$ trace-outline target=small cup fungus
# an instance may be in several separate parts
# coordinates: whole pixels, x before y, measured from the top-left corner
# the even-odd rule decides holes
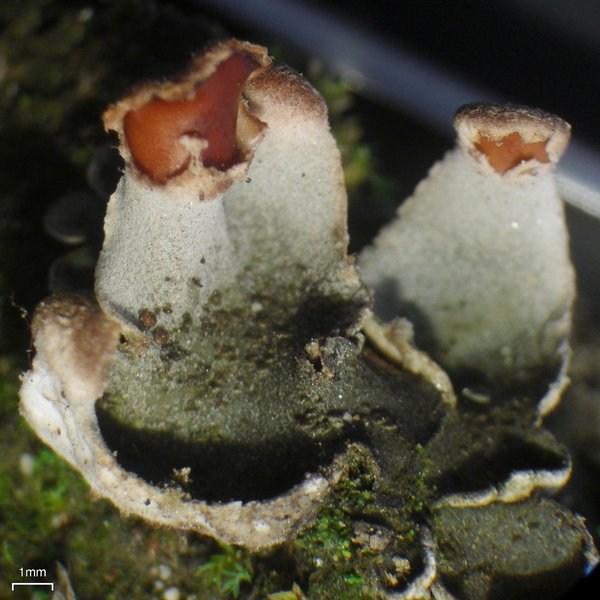
[[[375,311],[385,317],[405,315],[415,322],[418,342],[452,373],[477,372],[489,380],[508,385],[545,376],[553,382],[567,356],[566,347],[574,289],[574,276],[568,253],[568,243],[562,205],[554,180],[554,167],[568,144],[569,126],[559,118],[530,108],[476,104],[463,107],[457,114],[458,147],[447,154],[399,211],[397,219],[382,231],[372,247],[366,248],[359,260],[364,280],[375,289]]]

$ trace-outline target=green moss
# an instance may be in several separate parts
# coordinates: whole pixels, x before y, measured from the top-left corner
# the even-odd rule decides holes
[[[405,512],[415,519],[423,518],[428,510],[428,506],[431,499],[435,497],[436,493],[436,486],[432,484],[430,480],[431,472],[431,461],[426,449],[421,444],[417,444],[415,448],[417,456],[417,467],[413,474],[410,487],[411,493],[404,506]]]
[[[58,457],[35,441],[29,429],[18,416],[18,373],[22,367],[18,361],[10,356],[2,356],[0,360],[0,447],[3,456],[0,465],[0,570],[5,575],[0,582],[0,597],[8,597],[10,580],[16,577],[21,567],[49,568],[59,555],[65,528],[79,516],[81,499],[87,497],[86,487],[78,476]]]
[[[311,599],[323,598],[364,599],[377,597],[370,577],[367,572],[373,553],[361,546],[355,539],[355,522],[373,501],[375,478],[372,460],[366,450],[358,445],[349,450],[349,466],[336,485],[330,499],[313,524],[304,531],[295,541],[295,545],[302,551],[304,560],[308,563],[316,567],[310,575],[308,592]]]
[[[60,459],[49,450],[41,448],[34,454],[24,453],[19,456],[11,455],[8,462],[4,461],[0,469],[0,510],[3,517],[0,523],[0,538],[2,542],[2,552],[0,558],[3,572],[17,574],[19,568],[42,564],[50,570],[50,565],[61,556],[59,551],[66,528],[80,515],[82,498],[87,496],[86,487],[78,476]],[[2,594],[4,583],[0,583],[0,598]],[[21,469],[14,463],[20,458]]]
[[[314,523],[296,541],[297,546],[314,556],[316,562],[323,561],[341,562],[351,560],[353,556],[352,545],[352,521],[342,510],[332,507],[327,507],[320,514]]]
[[[0,358],[0,418],[14,420],[16,410],[18,402],[18,381],[16,373],[14,373],[14,361],[6,357]]]
[[[253,569],[252,562],[247,552],[231,546],[221,545],[222,551],[211,556],[208,561],[196,570],[196,576],[204,586],[211,588],[225,598],[229,597],[238,598],[241,587],[244,583],[251,583],[253,576]]]
[[[295,583],[290,591],[276,592],[268,595],[266,600],[304,600],[305,598],[300,587]]]
[[[323,598],[327,598],[345,600],[369,600],[382,597],[366,584],[362,577],[358,576],[351,570],[341,569],[330,573],[322,577],[316,576],[312,578],[309,598],[316,600]]]

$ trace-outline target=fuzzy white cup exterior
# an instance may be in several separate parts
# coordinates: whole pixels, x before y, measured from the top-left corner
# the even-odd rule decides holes
[[[478,370],[493,380],[523,380],[547,366],[560,362],[565,354],[564,343],[570,329],[570,312],[574,294],[574,274],[568,252],[568,241],[562,202],[557,193],[552,160],[557,160],[568,140],[568,131],[559,130],[560,146],[546,129],[551,162],[525,161],[503,174],[493,169],[468,136],[479,135],[479,130],[468,131],[459,123],[460,146],[447,153],[399,210],[397,218],[380,233],[374,244],[361,253],[359,264],[363,278],[375,291],[375,313],[386,320],[401,315],[414,319],[417,336],[425,331],[426,347],[445,368],[452,370]]]
[[[110,200],[105,221],[105,240],[96,271],[96,294],[103,308],[110,314],[118,315],[135,324],[140,310],[156,311],[160,325],[178,324],[182,314],[205,303],[214,291],[228,285],[234,278],[238,268],[225,221],[222,195],[202,202],[189,188],[150,186],[131,172],[126,172]]]
[[[285,69],[276,69],[250,81],[245,91],[254,115],[268,124],[267,134],[257,149],[246,179],[233,185],[224,196],[225,210],[230,235],[240,259],[252,264],[252,271],[279,271],[282,276],[297,277],[297,272],[290,267],[300,267],[313,282],[327,276],[346,261],[347,238],[346,223],[346,194],[340,154],[329,128],[326,107],[315,90],[296,74]]]

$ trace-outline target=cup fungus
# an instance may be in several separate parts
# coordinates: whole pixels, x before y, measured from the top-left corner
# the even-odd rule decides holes
[[[173,310],[160,313],[161,325],[175,323],[189,306],[202,305],[215,290],[235,277],[240,262],[234,254],[226,221],[223,194],[237,181],[244,180],[257,143],[264,137],[265,124],[252,113],[241,93],[247,81],[272,64],[263,47],[237,42],[214,46],[194,62],[187,73],[176,82],[144,85],[107,110],[104,116],[105,126],[117,132],[121,143],[120,149],[127,166],[116,192],[110,201],[105,222],[105,240],[96,273],[96,294],[101,306],[121,322],[135,338],[135,330],[130,328],[140,310],[163,306],[167,301]]]
[[[556,511],[546,519],[567,550],[549,555],[537,540],[536,570],[560,573],[561,581],[571,581],[598,558],[583,524],[554,503],[529,499],[533,490],[559,488],[567,479],[571,464],[563,448],[535,422],[562,392],[573,285],[562,212],[551,173],[568,140],[568,126],[557,118],[530,109],[475,105],[458,112],[459,147],[447,155],[360,260],[364,279],[374,290],[378,317],[405,317],[383,324],[370,315],[371,296],[347,254],[346,200],[340,156],[328,125],[325,103],[300,75],[273,64],[263,47],[231,40],[208,49],[179,80],[143,85],[105,112],[105,125],[118,133],[126,170],[107,208],[104,244],[96,270],[96,302],[64,294],[39,305],[32,326],[37,354],[21,388],[21,411],[42,438],[86,477],[95,494],[109,498],[122,512],[136,514],[152,523],[190,530],[255,549],[281,542],[309,525],[335,489],[359,470],[368,484],[369,505],[348,510],[354,527],[376,532],[382,541],[375,570],[368,551],[354,554],[355,566],[381,595],[394,598],[452,597],[445,587],[463,567],[449,558],[441,566],[436,557],[438,540],[451,539],[462,511],[476,510],[495,533],[500,516],[508,537],[525,518]],[[493,387],[456,398],[452,386],[472,371],[484,375]],[[408,316],[414,319],[416,337],[450,374],[414,345]],[[494,387],[500,381],[519,384],[521,392],[507,395]],[[471,543],[487,550],[496,542],[483,534]],[[470,411],[469,397],[490,410]],[[504,562],[496,583],[507,578]],[[493,597],[495,580],[485,575]]]
[[[415,323],[418,343],[454,374],[477,372],[489,381],[506,384],[534,380],[545,374],[552,382],[568,354],[566,348],[574,290],[574,276],[568,253],[568,242],[561,201],[554,180],[554,168],[569,140],[569,126],[557,117],[530,108],[476,104],[463,107],[457,114],[458,147],[448,153],[399,210],[397,219],[380,233],[373,246],[363,251],[359,261],[363,278],[375,291],[375,311],[383,317],[407,316]]]
[[[104,244],[96,270],[96,296],[102,309],[94,308],[125,340],[113,363],[110,381],[82,398],[71,398],[69,390],[79,385],[80,373],[56,368],[45,350],[63,344],[65,362],[88,348],[80,343],[85,336],[65,337],[54,319],[37,317],[43,326],[33,330],[38,354],[23,387],[23,413],[34,423],[39,404],[58,412],[55,423],[81,420],[80,431],[63,425],[60,443],[54,426],[44,438],[83,472],[97,494],[110,497],[122,511],[140,514],[150,521],[200,531],[230,542],[260,547],[282,540],[314,514],[341,470],[333,455],[343,444],[338,438],[325,453],[331,466],[322,473],[318,467],[319,443],[299,432],[292,442],[280,433],[287,419],[292,425],[308,407],[306,399],[291,403],[275,366],[286,360],[293,376],[298,327],[290,315],[306,312],[307,326],[348,333],[358,328],[369,298],[346,255],[345,192],[339,153],[330,132],[323,100],[302,78],[288,69],[272,66],[264,48],[234,41],[215,46],[195,61],[186,75],[176,81],[142,86],[105,112],[105,125],[118,132],[126,169],[106,211]],[[210,465],[210,474],[217,478],[222,466],[214,448],[243,465],[250,444],[264,422],[270,445],[261,451],[273,456],[278,446],[284,456],[305,447],[309,458],[293,472],[287,488],[272,493],[273,498],[241,505],[237,491],[214,492],[218,485],[203,482],[201,467],[192,470],[204,498],[230,496],[233,501],[221,504],[189,499],[188,491],[154,486],[120,466],[137,460],[118,445],[124,421],[132,423],[131,437],[153,429],[150,445],[159,456],[137,469],[155,481],[166,477],[143,469],[161,463],[160,454],[176,461],[166,468],[167,480],[181,455],[205,453],[191,460]],[[194,111],[229,105],[225,120],[237,114],[226,157],[211,149],[222,132],[210,116],[208,126]],[[94,347],[96,360],[114,360],[117,339],[110,347]],[[248,367],[236,369],[235,353],[247,353]],[[260,385],[274,387],[248,403]],[[175,148],[176,159],[164,161],[166,146]],[[315,376],[306,356],[303,379]],[[272,488],[268,471],[256,477]],[[85,323],[90,345],[97,333]],[[275,337],[267,327],[288,329]],[[69,399],[69,408],[61,403],[61,393]],[[176,380],[182,387],[167,390]],[[199,403],[192,411],[181,406]],[[237,401],[239,409],[226,408]],[[314,302],[316,317],[309,315]],[[80,302],[68,296],[64,302]],[[102,432],[96,414],[105,426]]]

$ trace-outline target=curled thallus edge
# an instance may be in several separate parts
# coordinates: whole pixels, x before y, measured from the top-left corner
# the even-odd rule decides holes
[[[439,393],[444,403],[452,408],[456,407],[456,396],[449,376],[428,354],[416,348],[414,344],[414,333],[412,324],[406,319],[399,318],[387,323],[380,322],[374,315],[370,314],[363,324],[362,329],[367,339],[384,357],[413,374],[422,377],[434,386]]]
[[[123,514],[136,515],[151,523],[208,535],[229,544],[239,544],[252,549],[264,548],[283,541],[294,531],[313,519],[343,470],[343,455],[339,456],[322,472],[308,475],[305,480],[277,498],[268,501],[243,503],[238,501],[211,504],[198,500],[191,500],[178,489],[159,489],[120,467],[113,453],[105,444],[94,412],[95,398],[66,401],[59,379],[40,358],[35,358],[32,370],[24,375],[21,392],[21,413],[42,439],[73,467],[84,475],[93,493],[111,500]]]
[[[389,600],[418,600],[430,597],[430,591],[438,578],[438,565],[436,557],[437,545],[430,531],[427,527],[423,526],[420,529],[422,553],[423,553],[423,565],[422,572],[408,584],[407,588],[400,592],[383,591]],[[451,596],[447,596],[445,600],[450,600]]]
[[[447,507],[461,508],[483,506],[497,501],[509,503],[524,499],[530,496],[535,489],[542,489],[552,494],[559,490],[568,482],[572,469],[572,464],[570,460],[564,467],[554,470],[520,470],[512,472],[506,481],[499,485],[492,485],[487,488],[475,492],[451,494],[445,496],[434,503],[434,508]]]

